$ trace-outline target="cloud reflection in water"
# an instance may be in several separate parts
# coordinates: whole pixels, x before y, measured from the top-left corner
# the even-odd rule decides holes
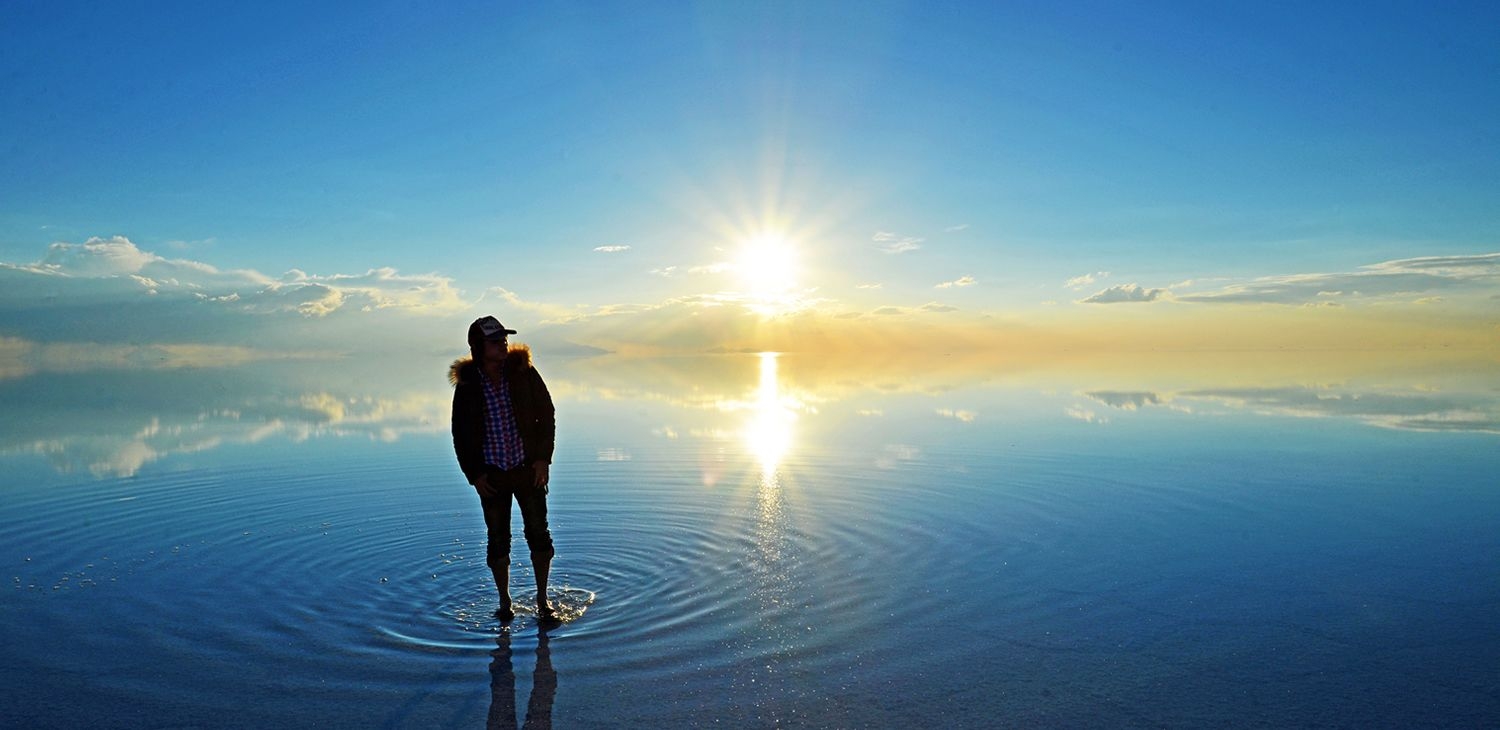
[[[1186,413],[1203,412],[1209,409],[1266,416],[1347,419],[1382,428],[1418,431],[1462,431],[1500,434],[1500,404],[1494,397],[1477,394],[1457,395],[1408,389],[1394,389],[1383,392],[1361,387],[1293,386],[1274,388],[1233,388],[1188,390],[1172,393],[1085,392],[1085,397],[1119,410],[1134,411],[1146,407],[1169,407]]]
[[[1376,355],[1332,361],[1311,361],[1305,353],[1261,354],[1246,367],[1244,358],[1195,360],[1184,357],[1133,365],[1123,360],[1061,363],[1052,368],[964,369],[953,364],[836,362],[810,355],[765,353],[673,359],[541,357],[540,365],[565,416],[570,410],[623,411],[625,403],[652,416],[651,432],[665,444],[712,440],[757,462],[768,484],[779,484],[784,463],[802,439],[820,440],[838,432],[880,430],[874,459],[885,469],[916,459],[925,418],[967,429],[988,428],[989,413],[1001,420],[1053,417],[1060,411],[1073,419],[1123,429],[1150,411],[1180,419],[1207,416],[1328,418],[1411,431],[1500,433],[1500,365],[1490,359],[1414,361],[1406,356],[1383,361]],[[56,471],[103,477],[130,477],[152,462],[236,444],[295,443],[334,437],[394,441],[409,435],[446,433],[450,392],[430,361],[402,373],[389,363],[334,361],[187,368],[166,372],[153,369],[34,374],[0,380],[0,399],[7,417],[0,422],[0,457],[44,457]],[[629,459],[633,451],[623,444],[590,455],[600,459]],[[563,429],[587,427],[576,418]]]
[[[321,438],[359,438],[390,443],[410,434],[446,431],[448,402],[440,390],[362,393],[351,378],[325,379],[255,375],[238,368],[208,368],[166,372],[152,370],[20,378],[0,383],[0,399],[6,404],[7,418],[0,422],[0,455],[41,455],[60,473],[86,473],[96,478],[135,476],[144,466],[173,456],[206,452],[228,445],[253,445],[275,441],[299,443]],[[322,372],[340,372],[323,364]]]

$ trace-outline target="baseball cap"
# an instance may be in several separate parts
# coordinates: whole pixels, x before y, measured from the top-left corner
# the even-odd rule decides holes
[[[468,337],[469,344],[473,345],[482,340],[500,340],[511,334],[515,334],[517,330],[507,329],[494,316],[485,316],[474,321],[469,328]]]

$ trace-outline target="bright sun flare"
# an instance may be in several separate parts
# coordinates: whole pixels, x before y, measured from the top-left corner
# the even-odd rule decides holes
[[[735,270],[747,288],[747,293],[764,301],[772,301],[786,296],[796,284],[796,253],[790,242],[780,234],[767,233],[759,235],[744,242],[734,263]]]

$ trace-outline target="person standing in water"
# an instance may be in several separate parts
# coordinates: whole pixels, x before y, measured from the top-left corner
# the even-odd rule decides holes
[[[499,591],[499,607],[494,614],[504,622],[514,618],[509,587],[511,500],[519,506],[536,581],[538,619],[551,621],[556,618],[547,596],[548,573],[555,552],[547,521],[549,470],[555,446],[555,409],[547,387],[531,361],[530,349],[524,345],[508,345],[508,336],[517,332],[504,327],[493,315],[476,319],[468,329],[469,356],[452,362],[448,379],[455,388],[452,409],[452,436],[459,467],[480,498],[488,539],[486,558]]]

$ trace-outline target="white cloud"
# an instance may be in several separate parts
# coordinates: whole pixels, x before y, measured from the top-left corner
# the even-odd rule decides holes
[[[1197,303],[1263,303],[1297,305],[1312,303],[1336,295],[1346,299],[1365,299],[1399,298],[1403,300],[1446,292],[1473,289],[1486,291],[1500,283],[1500,252],[1479,255],[1437,256],[1394,260],[1358,267],[1355,271],[1268,276],[1225,285],[1215,290],[1176,295],[1178,301]]]
[[[977,283],[975,278],[971,276],[965,275],[955,280],[940,283],[935,286],[935,288],[945,289],[950,288],[971,286]]]
[[[878,231],[872,236],[872,240],[878,243],[885,244],[880,247],[882,251],[891,254],[898,254],[920,249],[925,239],[908,236],[903,236],[892,232]]]
[[[91,238],[82,243],[57,242],[49,246],[41,260],[31,263],[0,262],[0,326],[7,334],[42,343],[233,344],[252,342],[263,349],[328,351],[363,346],[373,334],[388,337],[398,330],[420,342],[437,337],[431,322],[455,315],[470,307],[450,278],[433,274],[406,275],[386,266],[357,273],[312,274],[294,268],[276,278],[251,270],[224,270],[200,261],[166,258],[140,248],[126,237]]]
[[[960,224],[948,227],[944,230],[949,233],[960,232],[966,230],[970,227],[966,222],[965,224]]]
[[[1104,271],[1100,271],[1070,278],[1065,282],[1064,286],[1070,289],[1079,290],[1094,283],[1100,279],[1106,278],[1110,276],[1110,272]]]
[[[298,313],[310,317],[320,317],[325,316],[339,309],[345,302],[344,294],[340,291],[329,287],[316,284],[295,288],[287,292],[289,301],[296,302],[295,308]]]
[[[1500,252],[1476,255],[1440,256],[1423,257],[1395,260],[1359,267],[1378,274],[1389,273],[1411,273],[1418,272],[1454,278],[1485,278],[1500,277]]]
[[[39,269],[70,276],[91,277],[115,276],[140,272],[146,265],[166,261],[161,257],[141,251],[124,236],[116,236],[109,239],[91,238],[82,244],[56,242],[50,245],[46,256],[35,266]]]
[[[921,311],[932,312],[949,312],[958,311],[958,308],[950,305],[947,305],[936,302],[930,302],[923,305],[919,308]]]
[[[864,283],[856,285],[856,289],[865,290],[874,290],[883,288],[883,283]]]
[[[593,251],[605,253],[616,253],[629,251],[632,247],[629,245],[602,245],[593,248]]]
[[[393,268],[370,269],[362,274],[309,275],[298,270],[290,271],[281,281],[271,283],[260,291],[245,299],[247,308],[253,311],[278,311],[278,307],[288,307],[305,316],[322,317],[349,305],[364,311],[395,309],[440,313],[457,311],[467,306],[450,278],[434,275],[401,275]]]
[[[81,244],[59,242],[51,244],[44,259],[33,264],[0,263],[0,272],[10,285],[7,293],[21,300],[30,299],[39,287],[50,289],[55,297],[69,290],[85,295],[85,299],[129,298],[131,293],[174,295],[192,301],[232,305],[252,313],[296,312],[306,316],[322,317],[349,305],[362,310],[397,309],[448,312],[465,306],[449,278],[433,275],[403,275],[391,268],[377,268],[358,274],[311,275],[293,268],[277,279],[249,270],[222,270],[205,263],[181,259],[168,259],[140,249],[126,237],[118,236],[109,239],[91,238]],[[11,296],[0,296],[0,303],[14,301]]]
[[[1168,291],[1160,288],[1146,289],[1133,283],[1129,284],[1111,286],[1079,301],[1079,303],[1103,304],[1137,302],[1150,302],[1158,299]]]
[[[232,287],[264,286],[273,282],[270,278],[256,272],[244,270],[223,271],[204,263],[181,259],[168,259],[140,249],[126,237],[115,236],[108,239],[93,237],[80,244],[57,242],[50,244],[43,259],[33,264],[13,264],[0,262],[0,270],[44,276],[55,276],[73,279],[120,279],[134,275],[149,279],[162,288],[185,289],[208,289]]]
[[[1150,302],[1169,296],[1176,302],[1203,304],[1280,304],[1294,306],[1336,307],[1363,301],[1387,301],[1428,304],[1451,299],[1442,295],[1464,294],[1486,296],[1500,283],[1500,252],[1471,255],[1430,256],[1391,260],[1357,267],[1350,271],[1280,274],[1243,280],[1191,278],[1164,288],[1147,289],[1134,284],[1111,286],[1080,301],[1086,303]],[[1102,271],[1081,275],[1068,280],[1064,285],[1076,291],[1110,275]],[[1182,291],[1200,284],[1216,287],[1198,291]]]

